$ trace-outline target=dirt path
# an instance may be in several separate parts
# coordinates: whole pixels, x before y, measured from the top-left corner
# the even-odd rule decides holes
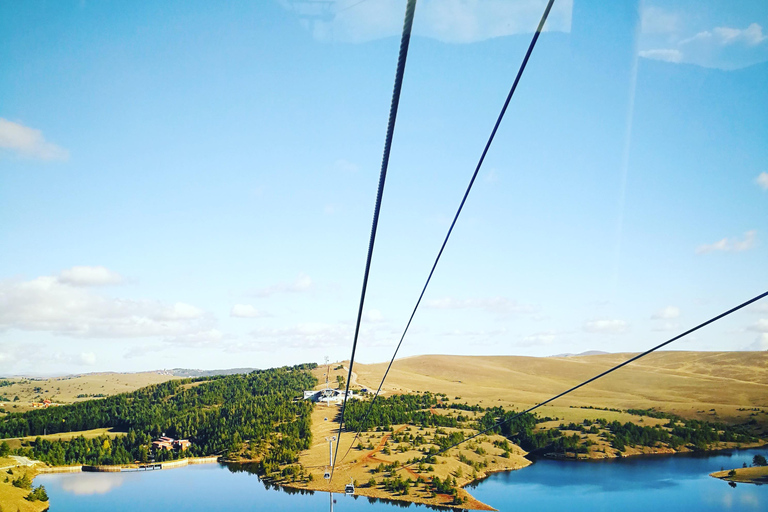
[[[17,461],[17,466],[33,466],[37,464],[41,464],[41,461],[32,460],[27,457],[20,456],[14,455],[10,455],[10,459],[11,458]]]
[[[368,463],[377,463],[390,464],[393,462],[376,457],[377,454],[380,453],[390,438],[392,434],[386,433],[382,438],[376,447],[368,453],[363,456],[353,467],[359,468]],[[414,480],[425,480],[424,478],[409,467],[402,467]],[[401,432],[407,427],[403,425],[394,432],[396,434]]]

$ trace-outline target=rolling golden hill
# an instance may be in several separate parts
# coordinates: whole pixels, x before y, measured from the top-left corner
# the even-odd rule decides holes
[[[541,409],[540,414],[567,418],[569,409],[586,407],[628,409],[657,409],[690,418],[740,420],[755,413],[744,409],[761,408],[768,411],[768,352],[707,352],[665,351],[652,354],[576,391]],[[519,408],[535,405],[635,355],[618,353],[584,356],[558,357],[476,356],[427,355],[405,358],[395,362],[385,385],[385,392],[432,391],[460,397],[466,402]],[[368,365],[360,364],[354,365],[358,383],[375,390],[386,367],[386,363]],[[768,424],[768,413],[753,415],[761,423]],[[581,411],[576,415],[583,419],[586,415]],[[606,417],[604,411],[594,415]]]

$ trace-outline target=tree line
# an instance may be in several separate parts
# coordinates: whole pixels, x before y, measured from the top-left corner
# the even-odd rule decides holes
[[[281,464],[295,462],[299,451],[308,448],[311,442],[311,403],[295,398],[316,385],[316,378],[308,372],[317,365],[306,364],[297,366],[255,371],[246,375],[231,375],[174,380],[99,400],[91,400],[69,405],[6,415],[0,419],[0,438],[34,436],[109,427],[127,434],[113,438],[102,436],[91,439],[80,437],[67,441],[50,441],[39,438],[27,447],[22,447],[18,453],[56,465],[79,464],[121,464],[152,459],[159,461],[190,455],[227,455],[240,453],[247,442],[249,451],[267,461]],[[172,437],[190,439],[191,448],[183,452],[159,450],[152,454],[151,440],[163,434]]]

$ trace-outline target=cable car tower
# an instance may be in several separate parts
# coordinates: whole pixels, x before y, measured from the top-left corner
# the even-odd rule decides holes
[[[330,480],[331,476],[330,470],[329,468],[333,466],[333,444],[336,439],[336,436],[333,436],[324,438],[329,442],[329,467],[327,467],[324,473],[324,479]]]

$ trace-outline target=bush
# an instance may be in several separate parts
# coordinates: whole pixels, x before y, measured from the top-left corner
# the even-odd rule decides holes
[[[32,481],[28,474],[25,473],[24,475],[12,481],[12,485],[19,488],[26,489],[31,489],[32,485]]]
[[[26,498],[29,501],[48,501],[49,499],[44,487],[44,486],[40,485],[33,490]]]

